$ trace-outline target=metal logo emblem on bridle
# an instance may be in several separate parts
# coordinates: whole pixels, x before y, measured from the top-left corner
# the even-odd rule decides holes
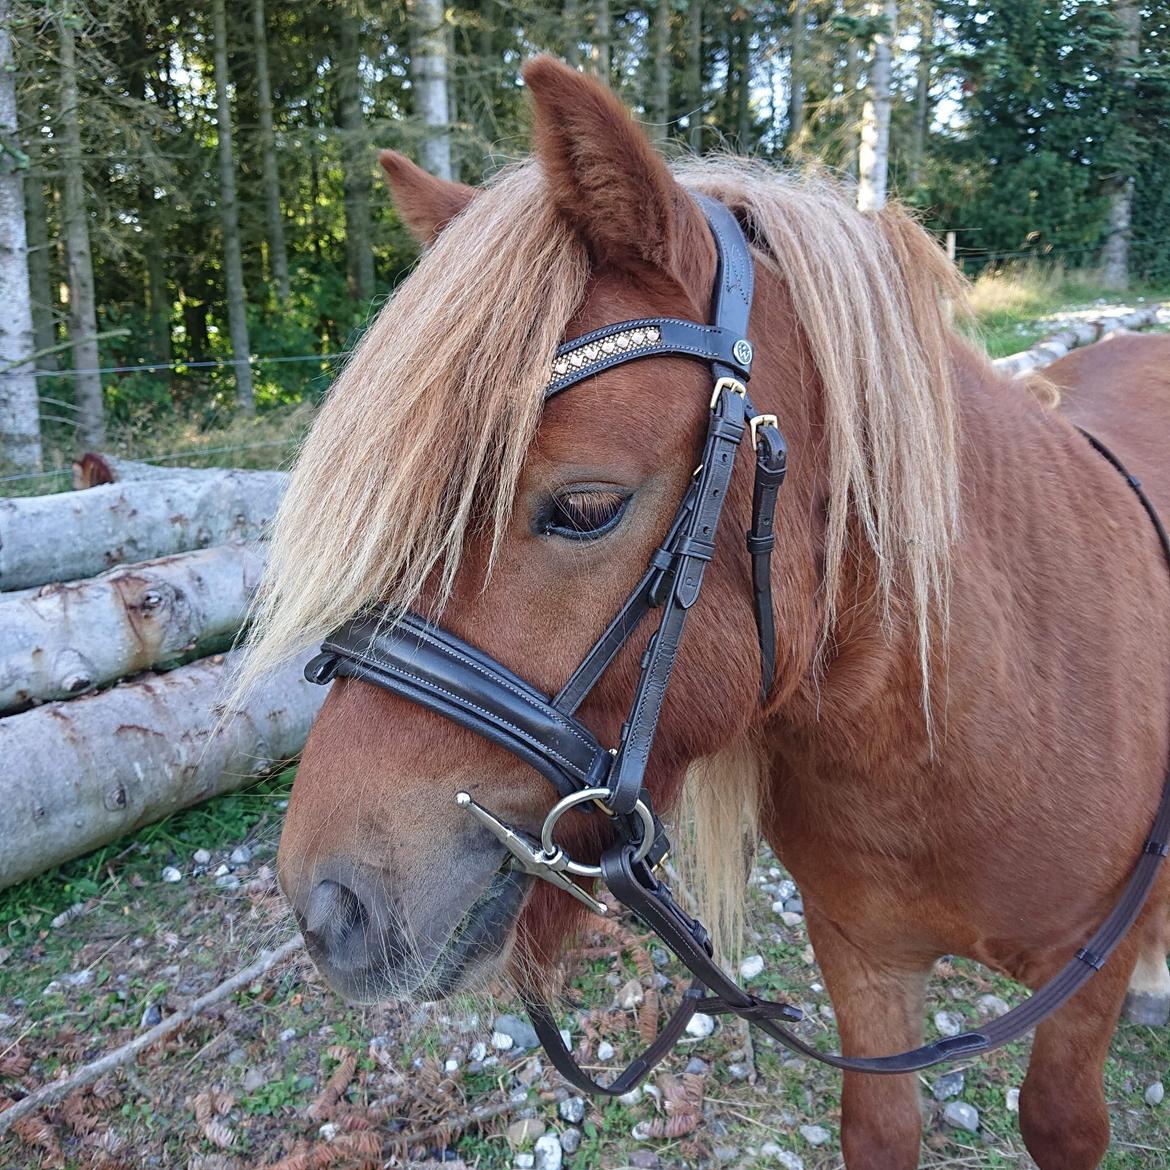
[[[735,342],[732,348],[732,352],[735,359],[742,367],[750,366],[753,358],[753,348],[751,344],[748,340],[741,338]]]

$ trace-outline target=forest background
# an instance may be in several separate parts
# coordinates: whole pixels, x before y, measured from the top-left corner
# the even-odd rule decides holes
[[[138,450],[221,434],[273,466],[287,454],[342,356],[418,254],[379,184],[375,147],[402,149],[436,173],[476,183],[525,151],[528,110],[518,70],[532,54],[547,50],[610,81],[668,152],[729,150],[786,165],[822,164],[857,184],[862,207],[902,198],[972,274],[1030,262],[1092,272],[1098,286],[1117,290],[1170,283],[1170,0],[792,0],[748,5],[675,0],[633,6],[612,0],[466,0],[340,0],[312,5],[281,0],[49,0],[0,0],[0,468],[7,491],[45,490],[78,449]]]

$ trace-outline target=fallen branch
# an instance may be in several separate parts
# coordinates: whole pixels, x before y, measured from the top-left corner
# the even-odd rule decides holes
[[[468,1112],[451,1116],[442,1122],[419,1130],[390,1134],[385,1139],[386,1146],[396,1148],[407,1148],[417,1145],[429,1144],[437,1139],[449,1137],[464,1130],[481,1125],[485,1122],[515,1110],[527,1102],[526,1094],[515,1099],[479,1107]]]
[[[205,1010],[262,977],[276,965],[302,948],[304,942],[298,934],[273,951],[264,953],[258,961],[238,972],[140,1036],[103,1056],[83,1066],[70,1076],[43,1086],[0,1113],[0,1136],[23,1118],[34,1112],[57,1103],[77,1089],[93,1083],[109,1072],[132,1061],[143,1051],[173,1034]]]

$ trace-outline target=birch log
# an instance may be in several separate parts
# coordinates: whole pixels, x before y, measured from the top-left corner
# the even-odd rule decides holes
[[[197,468],[178,465],[164,465],[126,459],[100,452],[86,452],[72,464],[72,486],[74,490],[85,490],[108,483],[120,483],[132,480],[159,480],[208,476],[222,473],[223,468]],[[246,471],[241,470],[237,473],[243,478],[252,473],[261,476],[256,482],[264,484],[263,477],[271,473]]]
[[[1093,343],[1114,332],[1147,328],[1159,323],[1165,305],[1152,305],[1142,308],[1074,323],[1022,352],[994,360],[993,364],[1002,372],[1012,375],[1020,375],[1046,367],[1075,349]]]
[[[219,703],[236,658],[235,654],[200,661],[170,672],[68,702],[50,704],[0,720],[0,843],[0,889],[86,852],[179,809],[237,788],[299,752],[327,690],[303,680],[303,657],[270,677],[246,708],[221,724]]]
[[[0,714],[23,709],[35,703],[68,698],[160,665],[224,649],[241,627],[263,567],[263,548],[240,542],[116,569],[93,579],[0,595]]]
[[[288,478],[282,472],[242,472],[229,470],[156,481],[116,483],[85,491],[24,498],[0,499],[0,590],[14,590],[56,581],[71,581],[97,574],[119,564],[133,563],[257,536],[272,518]]]

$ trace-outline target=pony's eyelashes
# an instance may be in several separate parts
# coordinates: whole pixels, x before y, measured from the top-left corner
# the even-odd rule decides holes
[[[535,529],[538,534],[577,541],[587,541],[602,538],[619,525],[633,493],[605,486],[589,485],[575,485],[557,490],[545,499],[536,518]]]

